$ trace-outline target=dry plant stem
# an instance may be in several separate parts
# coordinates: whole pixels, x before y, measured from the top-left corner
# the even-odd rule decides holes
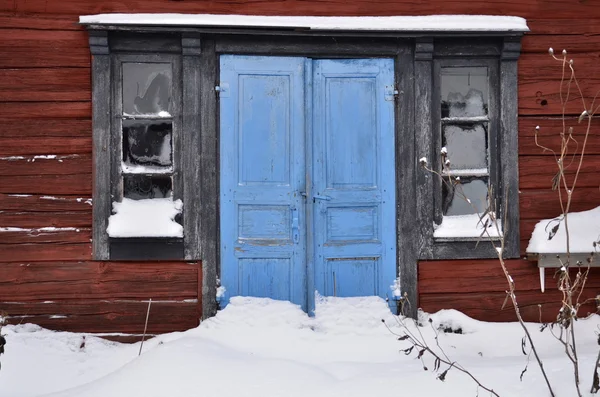
[[[397,320],[403,328],[405,333],[404,336],[407,336],[411,344],[419,349],[420,351],[423,350],[431,354],[436,359],[449,366],[446,371],[454,368],[470,377],[480,388],[488,392],[493,396],[500,397],[494,390],[485,386],[474,376],[467,370],[453,361],[451,361],[441,347],[438,345],[444,357],[442,357],[430,348],[427,344],[424,339],[421,340],[413,335],[408,329],[408,328],[401,320]],[[390,329],[388,325],[384,323],[385,325],[391,333],[397,336],[402,336],[395,333]],[[415,325],[421,335],[418,324]]]
[[[141,355],[142,349],[144,342],[147,330],[147,328],[149,317],[150,309],[152,300],[150,297],[148,304],[147,314],[146,316],[144,330],[140,347],[138,355],[139,356]]]
[[[597,371],[600,366],[600,350],[596,359],[596,360],[593,371],[593,379],[598,376],[597,373]],[[595,386],[593,381],[592,384],[592,386],[590,390],[590,393],[595,393],[599,390],[595,390]]]

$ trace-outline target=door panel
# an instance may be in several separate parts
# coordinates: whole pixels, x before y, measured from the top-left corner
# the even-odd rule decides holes
[[[385,87],[393,85],[393,61],[388,59],[366,59],[362,60],[318,60],[313,62],[313,164],[312,190],[314,199],[315,288],[322,295],[350,296],[377,295],[385,297],[396,276],[394,140],[393,115],[393,101],[385,101]]]
[[[394,154],[393,102],[385,99],[385,88],[393,85],[393,59],[313,60],[303,58],[238,56],[222,55],[221,59],[220,126],[221,281],[226,290],[222,305],[232,296],[241,295],[290,300],[310,312],[314,307],[314,291],[329,296],[386,296],[396,275],[395,189]]]
[[[306,310],[305,254],[304,199],[299,193],[305,190],[304,133],[304,58],[233,56],[223,55],[221,59],[220,132],[221,173],[220,192],[221,216],[221,283],[227,289],[222,304],[226,305],[230,296],[243,295],[289,300],[300,305]]]

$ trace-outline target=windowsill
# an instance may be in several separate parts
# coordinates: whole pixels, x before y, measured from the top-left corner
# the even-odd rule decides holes
[[[134,237],[130,238],[109,238],[109,244],[110,260],[129,260],[133,261],[140,260],[180,260],[184,258],[184,245],[183,238],[161,237]]]

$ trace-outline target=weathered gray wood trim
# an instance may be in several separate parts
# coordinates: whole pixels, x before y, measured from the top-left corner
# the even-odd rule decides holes
[[[307,56],[327,54],[329,58],[353,56],[366,56],[383,57],[397,54],[398,50],[397,39],[349,39],[329,37],[325,38],[314,38],[309,41],[304,38],[271,37],[267,38],[243,38],[229,36],[216,39],[216,52],[221,53],[241,54],[288,55]]]
[[[182,75],[183,79],[182,134],[182,148],[180,154],[183,158],[181,170],[183,177],[183,195],[184,209],[183,216],[185,255],[185,260],[200,260],[202,256],[201,243],[202,218],[200,215],[203,204],[202,199],[201,162],[201,120],[202,116],[200,107],[201,79],[202,70],[200,57],[201,51],[201,40],[199,35],[185,33],[182,37],[183,68]]]
[[[164,54],[169,53],[180,54],[182,50],[181,35],[172,31],[158,34],[154,33],[122,32],[110,32],[109,37],[110,47],[111,53],[121,52],[130,54],[134,53],[147,54],[157,53]]]
[[[217,308],[216,294],[217,280],[219,273],[219,230],[220,218],[218,201],[219,193],[218,183],[219,157],[219,147],[217,130],[219,113],[217,103],[216,87],[219,73],[218,58],[215,52],[215,44],[213,40],[206,39],[202,41],[202,52],[200,56],[200,89],[201,139],[200,137],[201,185],[200,199],[201,203],[200,216],[202,220],[201,234],[202,270],[203,274],[202,289],[202,319],[213,316],[216,312]]]
[[[497,258],[497,252],[493,246],[500,246],[500,243],[496,240],[491,241],[482,237],[480,241],[463,241],[459,240],[449,241],[436,241],[433,247],[433,257],[436,259],[472,259],[493,258]]]
[[[92,255],[94,260],[109,260],[109,252],[108,235],[106,231],[109,216],[111,212],[110,183],[110,171],[111,157],[110,142],[111,130],[110,126],[111,102],[111,77],[110,58],[108,48],[107,32],[89,31],[90,48],[92,55],[91,65],[92,87],[92,123],[93,145],[92,149],[93,161],[93,190],[92,194],[93,200],[92,214],[93,218],[92,243]]]
[[[434,46],[432,38],[417,39],[415,44],[414,69],[414,118],[415,152],[414,161],[418,162],[423,157],[427,158],[429,168],[436,162],[433,150],[432,107],[432,92],[433,86],[432,63]],[[413,232],[417,241],[416,248],[420,259],[432,259],[433,233],[433,175],[419,164],[416,168],[416,198],[417,206],[416,211],[418,222]]]
[[[414,68],[412,46],[401,43],[400,54],[395,58],[396,88],[399,92],[395,104],[395,150],[397,225],[397,254],[398,276],[400,280],[401,292],[408,299],[409,305],[404,307],[404,314],[416,318],[419,303],[417,285],[418,274],[417,270],[418,252],[417,240],[415,238],[415,226],[417,222],[417,205],[416,180],[417,158],[415,152],[415,131],[413,125],[415,114],[414,97]]]
[[[432,31],[417,30],[413,31],[369,30],[314,30],[290,27],[211,27],[174,25],[170,26],[166,24],[161,26],[155,25],[117,25],[92,23],[88,24],[82,23],[88,30],[101,30],[123,32],[146,33],[159,33],[190,32],[218,36],[226,35],[251,36],[261,36],[274,37],[278,36],[291,37],[339,37],[360,38],[364,37],[381,38],[410,38],[433,37],[476,39],[483,37],[523,36],[524,32],[506,31],[450,31],[446,30]]]
[[[520,39],[505,38],[500,65],[500,151],[499,156],[502,160],[501,180],[500,187],[504,196],[506,212],[504,228],[505,236],[505,250],[504,255],[509,258],[518,258],[520,253],[519,203],[518,135],[518,69],[517,62],[520,51]]]

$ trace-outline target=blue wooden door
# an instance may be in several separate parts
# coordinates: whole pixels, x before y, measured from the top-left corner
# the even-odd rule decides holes
[[[222,304],[226,304],[230,296],[243,295],[287,300],[300,305],[305,311],[307,299],[305,255],[306,238],[305,227],[305,199],[300,193],[305,191],[306,172],[304,135],[305,123],[304,84],[304,58],[233,56],[223,55],[220,60],[221,79],[220,88],[220,146],[221,166],[220,170],[221,240],[221,283],[227,289]]]
[[[220,122],[221,283],[227,289],[221,304],[226,304],[229,296],[244,295],[289,300],[310,311],[314,308],[314,292],[329,296],[387,296],[396,274],[395,189],[393,107],[393,61],[388,59],[316,60],[306,58],[237,56],[223,55],[221,59]]]
[[[396,237],[393,88],[394,64],[391,59],[361,59],[357,60],[318,60],[313,63],[312,149],[314,213],[314,256],[315,288],[321,295],[342,297],[378,295],[384,297],[389,295],[391,285],[396,276]]]

